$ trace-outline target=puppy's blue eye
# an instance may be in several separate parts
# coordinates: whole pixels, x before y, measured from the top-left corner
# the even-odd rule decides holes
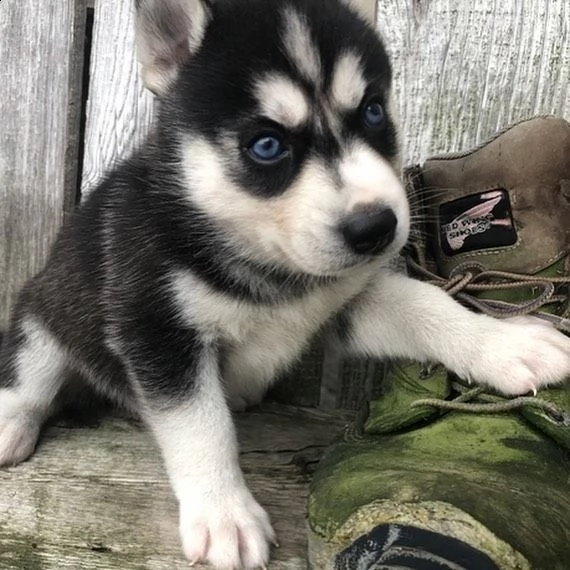
[[[253,140],[248,147],[248,151],[251,157],[258,162],[269,164],[277,161],[285,155],[286,149],[281,139],[275,135],[265,135]]]
[[[383,126],[385,119],[385,115],[383,107],[381,103],[373,100],[374,101],[369,102],[364,109],[363,117],[365,125],[369,128],[377,128]]]

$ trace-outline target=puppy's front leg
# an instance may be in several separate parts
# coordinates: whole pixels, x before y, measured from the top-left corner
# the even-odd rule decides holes
[[[180,531],[185,554],[191,562],[207,561],[217,567],[227,569],[265,567],[269,558],[269,542],[276,540],[268,516],[256,501],[247,487],[239,466],[236,434],[221,386],[216,348],[209,346],[178,347],[178,352],[170,354],[166,341],[154,354],[148,345],[127,365],[142,393],[144,418],[151,428],[162,451],[171,483],[179,502],[180,512]]]
[[[461,377],[489,386],[509,395],[521,394],[535,390],[544,385],[560,382],[570,375],[570,339],[539,319],[529,317],[499,320],[469,311],[437,287],[391,272],[386,272],[348,309],[345,316],[348,327],[345,336],[348,347],[352,352],[378,357],[400,357],[440,362]]]

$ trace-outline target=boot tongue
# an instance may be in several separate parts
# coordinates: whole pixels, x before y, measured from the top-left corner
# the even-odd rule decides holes
[[[430,246],[441,275],[447,277],[458,266],[467,262],[476,262],[488,269],[520,273],[535,274],[568,255],[570,247],[570,125],[565,121],[553,118],[538,118],[518,124],[488,143],[468,153],[430,159],[422,167],[422,176],[427,204],[428,233],[432,238]]]

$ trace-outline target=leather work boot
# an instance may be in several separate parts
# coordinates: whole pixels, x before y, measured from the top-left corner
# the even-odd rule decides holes
[[[440,366],[399,361],[388,364],[379,396],[370,402],[361,422],[327,453],[316,471],[309,503],[309,557],[312,570],[442,569],[497,570],[569,570],[570,562],[570,383],[513,400],[472,387]],[[423,165],[405,172],[412,203],[418,203],[425,224],[417,229],[405,254],[409,273],[440,286],[466,306],[500,318],[531,315],[547,320],[564,332],[570,332],[570,125],[562,120],[545,116],[519,123],[472,151],[427,160]]]

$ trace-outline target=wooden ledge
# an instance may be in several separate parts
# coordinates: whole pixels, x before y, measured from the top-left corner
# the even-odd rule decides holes
[[[119,417],[104,417],[97,425],[79,426],[59,422],[47,429],[34,456],[22,465],[0,471],[0,568],[14,570],[167,570],[188,569],[187,563],[181,555],[177,531],[177,508],[162,465],[159,452],[152,438],[137,422]],[[269,404],[256,411],[236,416],[242,452],[242,465],[251,489],[270,514],[282,546],[274,552],[270,570],[306,570],[305,510],[310,476],[322,452],[342,430],[347,418],[343,413],[280,406]]]

